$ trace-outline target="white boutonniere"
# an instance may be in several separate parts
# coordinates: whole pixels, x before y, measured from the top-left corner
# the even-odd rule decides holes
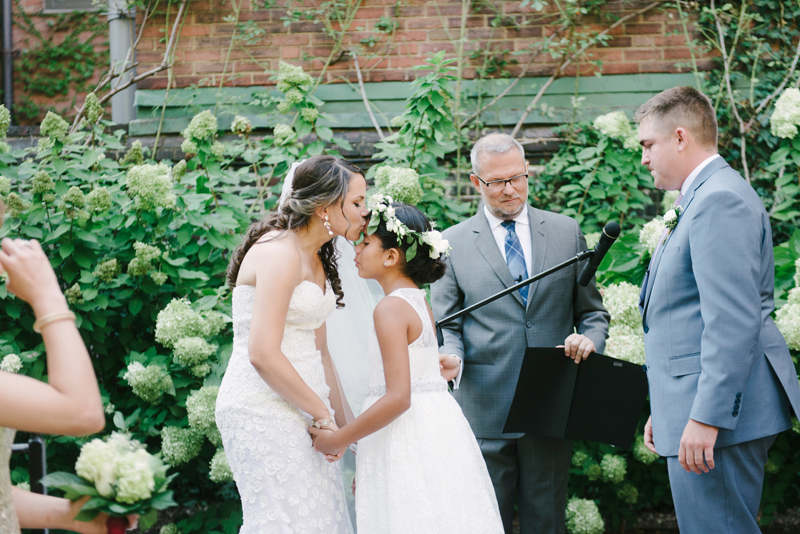
[[[665,225],[668,230],[668,236],[677,225],[679,221],[681,214],[681,206],[675,206],[669,210],[664,214],[663,219]]]

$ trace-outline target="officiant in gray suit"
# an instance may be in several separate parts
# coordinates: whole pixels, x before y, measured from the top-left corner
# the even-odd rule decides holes
[[[503,427],[514,395],[525,350],[530,346],[564,346],[565,355],[578,361],[604,348],[609,319],[593,280],[586,288],[577,284],[580,266],[574,265],[485,306],[443,328],[444,344],[439,351],[459,357],[463,361],[455,395],[477,438],[493,482],[506,533],[510,533],[515,499],[518,505],[522,534],[564,533],[568,474],[571,457],[571,442],[522,434],[503,434]],[[522,146],[508,134],[490,134],[480,139],[471,150],[472,182],[484,201],[475,216],[443,232],[452,247],[445,276],[431,287],[432,307],[437,320],[458,311],[572,257],[587,247],[578,223],[571,218],[532,207],[528,203],[528,169]]]

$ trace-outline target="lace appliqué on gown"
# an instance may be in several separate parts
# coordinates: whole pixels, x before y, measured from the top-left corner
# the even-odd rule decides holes
[[[356,478],[357,483],[356,502],[357,526],[359,534],[504,534],[493,487],[477,442],[459,406],[447,390],[439,369],[438,348],[423,290],[400,289],[389,296],[402,298],[414,308],[424,326],[419,338],[409,345],[409,356],[411,380],[411,407],[393,422],[377,432],[360,440],[358,446]],[[370,352],[371,370],[370,387],[363,408],[368,409],[385,391],[383,367],[376,339],[372,339]]]
[[[9,468],[9,464],[12,446],[14,439],[15,431],[13,430],[0,427],[0,533],[5,534],[19,534],[20,530],[16,514],[13,505],[12,489]]]
[[[250,363],[248,352],[249,333],[256,288],[249,286],[239,286],[233,292],[234,349],[217,399],[216,418],[227,458],[242,499],[244,522],[239,534],[274,533],[278,534],[322,532],[329,534],[347,534],[348,525],[339,463],[330,464],[312,448],[311,438],[307,430],[312,421],[311,417],[289,403],[268,387]],[[295,288],[290,302],[281,349],[307,384],[330,408],[328,387],[326,383],[320,355],[316,348],[314,331],[322,324],[335,307],[335,297],[329,284],[324,294],[316,283],[304,281]]]

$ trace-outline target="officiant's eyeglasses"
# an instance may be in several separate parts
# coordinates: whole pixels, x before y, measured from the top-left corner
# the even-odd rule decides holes
[[[509,183],[514,187],[520,186],[522,182],[527,180],[529,176],[527,172],[507,179],[494,180],[489,182],[485,181],[479,175],[474,175],[491,191],[498,192],[504,189],[506,184]]]

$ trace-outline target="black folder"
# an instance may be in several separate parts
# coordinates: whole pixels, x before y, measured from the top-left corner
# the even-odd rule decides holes
[[[504,433],[524,433],[555,438],[593,441],[628,448],[632,445],[648,391],[646,374],[642,366],[594,353],[578,365],[565,356],[563,348],[541,348],[531,347],[526,350],[515,394],[504,428]]]

